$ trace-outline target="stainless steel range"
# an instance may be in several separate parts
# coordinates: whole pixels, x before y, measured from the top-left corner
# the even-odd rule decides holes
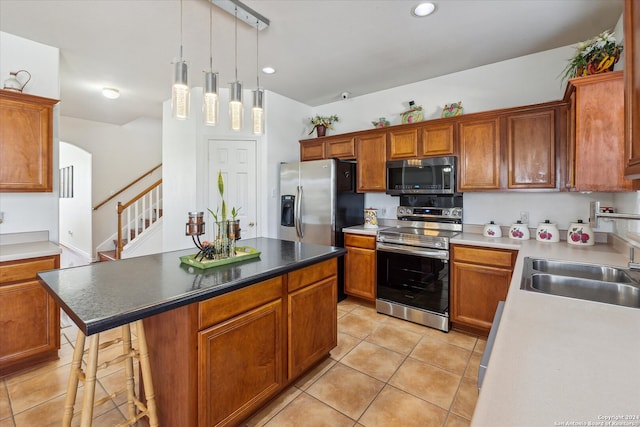
[[[462,231],[462,195],[455,196],[402,196],[397,211],[397,219],[404,221],[400,226],[380,230],[377,235],[377,292],[376,307],[379,312],[449,332],[449,239]],[[421,202],[423,206],[415,206]]]

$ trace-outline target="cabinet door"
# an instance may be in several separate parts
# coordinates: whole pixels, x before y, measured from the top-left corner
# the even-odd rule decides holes
[[[282,327],[282,301],[277,300],[198,333],[199,349],[199,410],[200,426],[235,426],[279,390],[283,383],[282,348],[283,344]]]
[[[325,159],[325,146],[324,141],[309,140],[305,141],[300,141],[300,161],[316,160],[320,160]]]
[[[500,188],[500,143],[499,118],[461,122],[459,125],[459,176],[458,191],[486,190],[496,190]]]
[[[0,153],[0,191],[7,192],[52,192],[52,153],[53,141],[52,136],[53,106],[57,101],[45,98],[7,91],[0,90]]]
[[[292,379],[299,375],[328,354],[337,344],[337,276],[333,276],[288,294],[288,380]]]
[[[384,192],[386,189],[386,133],[375,133],[357,137],[356,142],[357,176],[357,192]]]
[[[454,324],[458,324],[473,332],[487,335],[491,327],[494,315],[499,301],[505,300],[513,271],[506,269],[453,261],[452,266],[451,309],[451,319]]]
[[[325,155],[327,159],[332,158],[336,158],[341,159],[350,160],[355,158],[355,142],[353,137],[343,138],[337,138],[333,137],[325,141]]]
[[[610,72],[570,80],[570,84],[575,86],[575,138],[575,191],[597,191],[601,192],[632,191],[632,182],[624,177],[626,162],[624,143],[624,85],[622,72]]]
[[[422,127],[420,130],[422,143],[419,152],[420,157],[432,156],[449,155],[454,154],[454,123],[449,123],[450,124],[433,125]]]
[[[376,296],[376,238],[373,236],[365,236],[345,234],[345,248],[347,251],[344,261],[344,289],[347,294],[373,301]]]
[[[508,185],[508,189],[544,188],[551,189],[556,188],[556,150],[555,109],[543,111],[507,115]]]
[[[640,5],[637,0],[625,0],[623,17],[624,21],[624,44],[625,66],[624,70],[625,88],[625,145],[628,151],[628,163],[625,175],[629,178],[640,179]]]
[[[389,146],[388,159],[391,160],[413,158],[418,157],[418,131],[417,127],[412,129],[401,129],[389,130],[388,135]]]
[[[56,358],[60,340],[59,307],[37,280],[33,280],[9,285],[0,285],[0,376],[32,364],[36,361],[42,361]]]

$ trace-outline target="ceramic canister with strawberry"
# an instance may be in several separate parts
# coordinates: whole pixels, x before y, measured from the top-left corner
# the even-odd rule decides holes
[[[510,226],[509,233],[509,238],[513,239],[526,240],[530,239],[530,233],[528,228],[528,224],[524,224],[519,220]]]
[[[592,230],[588,223],[584,223],[582,220],[578,220],[575,222],[570,224],[567,233],[567,242],[572,245],[585,246],[594,245],[595,241],[594,235]]]

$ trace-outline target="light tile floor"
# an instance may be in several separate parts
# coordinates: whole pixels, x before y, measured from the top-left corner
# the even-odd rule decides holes
[[[479,363],[486,341],[456,332],[446,333],[376,313],[372,303],[349,298],[338,303],[338,346],[331,351],[331,356],[285,391],[247,422],[245,426],[332,426],[421,426],[460,427],[469,425],[478,395],[476,384]],[[62,418],[67,381],[78,328],[62,314],[60,360],[39,365],[30,370],[0,378],[0,427],[59,426]],[[126,420],[126,395],[112,397],[94,411],[94,426],[112,426]],[[117,365],[98,372],[96,399],[108,396],[120,388],[125,369]],[[120,349],[116,346],[100,353],[101,361],[110,358]],[[101,342],[118,337],[119,329],[102,334]],[[77,402],[81,402],[83,390],[80,386]],[[78,425],[80,420],[76,417],[73,424]]]
[[[297,382],[247,422],[245,426],[385,426],[456,427],[469,425],[478,394],[476,386],[478,367],[485,340],[454,332],[446,333],[376,313],[371,303],[349,298],[338,304],[338,346],[331,352],[331,356]],[[0,427],[59,426],[62,418],[64,399],[77,328],[63,319],[60,359],[0,380]],[[126,409],[125,396],[116,396],[94,411],[94,426],[112,426],[125,420]],[[96,399],[107,396],[119,388],[124,375],[123,368],[116,366],[98,372]],[[119,329],[102,335],[101,342],[117,337]],[[101,357],[109,358],[108,353],[119,352],[117,347],[101,352]],[[81,387],[77,399],[81,403],[82,393]],[[73,425],[80,423],[77,416]]]

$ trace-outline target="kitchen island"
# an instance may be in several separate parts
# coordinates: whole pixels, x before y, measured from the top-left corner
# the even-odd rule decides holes
[[[262,253],[259,257],[204,270],[180,263],[180,257],[196,253],[196,248],[80,267],[43,272],[38,275],[50,293],[84,333],[90,335],[143,319],[149,350],[160,425],[236,425],[255,411],[298,377],[324,358],[337,343],[337,258],[345,253],[345,249],[264,238],[241,240],[238,245],[253,247]]]

